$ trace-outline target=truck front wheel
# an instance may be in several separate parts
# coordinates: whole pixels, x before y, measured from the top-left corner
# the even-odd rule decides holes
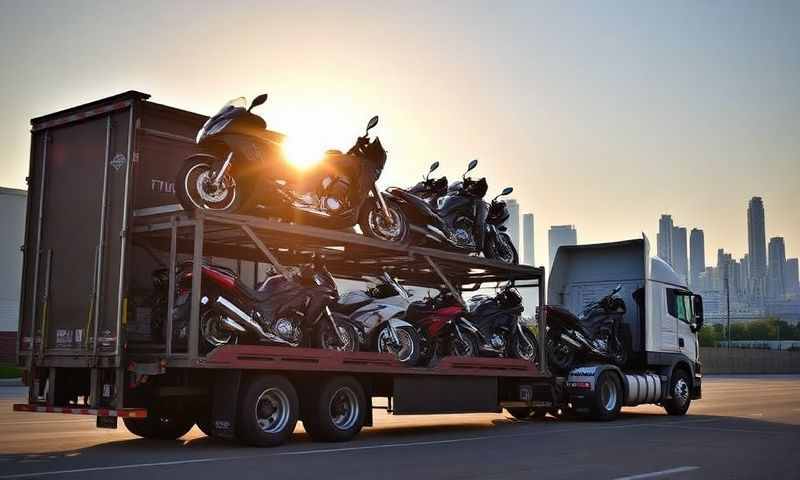
[[[280,445],[288,441],[297,423],[299,412],[299,403],[296,391],[290,382],[286,378],[276,375],[262,375],[250,379],[243,389],[239,402],[239,413],[237,425],[237,433],[240,440],[251,445],[263,447]]]
[[[620,411],[623,401],[623,391],[619,377],[614,373],[606,371],[599,376],[596,383],[594,396],[591,407],[591,419],[601,421],[610,421],[617,417]]]
[[[350,440],[359,433],[365,422],[367,405],[365,393],[361,385],[355,378],[347,376],[333,377],[322,385],[317,395],[307,396],[309,404],[303,407],[303,424],[306,431],[314,441],[337,442]]]
[[[670,389],[668,393],[671,397],[665,401],[663,405],[666,411],[670,415],[674,415],[678,416],[685,415],[689,408],[691,401],[691,385],[689,375],[684,369],[678,368],[673,371],[670,383]]]

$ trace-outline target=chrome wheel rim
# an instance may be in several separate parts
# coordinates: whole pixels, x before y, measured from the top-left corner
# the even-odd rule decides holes
[[[355,351],[355,344],[356,340],[353,336],[354,332],[350,329],[344,326],[338,325],[337,330],[344,341],[344,345],[336,345],[337,338],[330,326],[327,327],[323,336],[323,348],[331,350],[350,352]]]
[[[617,400],[617,389],[615,383],[610,381],[607,381],[602,384],[601,389],[601,401],[606,411],[613,411],[616,406]]]
[[[381,239],[391,241],[397,241],[402,238],[405,227],[404,220],[399,212],[394,208],[389,207],[390,222],[388,222],[384,214],[378,206],[370,210],[368,214],[368,221],[370,229],[375,236]]]
[[[213,311],[206,311],[201,316],[201,329],[204,339],[210,344],[215,347],[227,344],[232,338],[232,334],[221,328],[220,319],[220,313]]]
[[[498,236],[495,242],[495,259],[507,264],[513,264],[514,260],[514,256],[511,247],[505,237],[501,236]]]
[[[356,393],[350,387],[344,386],[336,390],[332,396],[329,405],[329,412],[332,423],[338,430],[347,430],[353,427],[356,423],[360,413],[360,409]]]
[[[535,345],[531,339],[522,338],[519,336],[517,336],[516,341],[516,348],[518,357],[524,360],[531,361],[535,360],[536,354],[536,349]],[[532,342],[528,345],[528,341]]]
[[[212,183],[212,170],[209,164],[200,163],[189,169],[184,179],[184,188],[187,193],[189,198],[194,206],[199,209],[214,210],[225,210],[232,206],[236,198],[237,192],[235,180],[227,172],[223,177],[219,187],[214,187]]]
[[[688,401],[689,397],[689,387],[687,383],[683,378],[679,378],[676,382],[673,390],[673,394],[676,399],[679,399],[682,405]]]
[[[396,334],[400,345],[393,345],[388,326],[380,332],[378,339],[378,350],[381,352],[387,352],[391,353],[401,362],[406,362],[412,357],[415,352],[414,343],[410,333],[403,328],[399,328],[395,329]]]
[[[259,396],[256,402],[255,411],[255,415],[259,428],[266,433],[276,433],[282,431],[288,424],[290,417],[290,403],[287,395],[281,390],[277,388],[270,388],[263,391]]]

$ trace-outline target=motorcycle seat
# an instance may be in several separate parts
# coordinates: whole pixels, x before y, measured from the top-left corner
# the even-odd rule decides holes
[[[331,308],[334,312],[349,316],[359,309],[368,304],[372,303],[372,299],[364,299],[366,300],[359,301],[352,303],[337,303]]]
[[[286,283],[286,280],[281,276],[277,275],[268,279],[263,288],[258,289],[254,289],[241,281],[238,277],[236,280],[236,287],[245,297],[258,303],[266,302],[268,300],[274,295],[275,289]]]

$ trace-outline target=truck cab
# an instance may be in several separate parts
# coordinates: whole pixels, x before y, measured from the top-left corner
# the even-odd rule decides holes
[[[573,312],[580,312],[587,304],[604,296],[618,285],[623,286],[618,294],[627,306],[623,320],[624,342],[628,351],[628,361],[620,368],[612,365],[579,365],[569,374],[568,384],[593,385],[581,380],[588,376],[596,380],[604,371],[614,370],[624,391],[624,405],[651,403],[663,405],[669,413],[684,414],[690,401],[701,397],[702,368],[697,333],[703,324],[702,298],[689,289],[686,280],[661,258],[650,255],[648,238],[643,235],[641,239],[579,246],[562,246],[556,253],[548,283],[548,304],[564,307]]]

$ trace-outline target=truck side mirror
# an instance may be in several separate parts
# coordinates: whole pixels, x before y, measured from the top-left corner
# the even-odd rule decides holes
[[[693,295],[692,298],[693,303],[694,321],[695,327],[698,332],[703,327],[704,323],[703,307],[702,296],[698,295]]]

